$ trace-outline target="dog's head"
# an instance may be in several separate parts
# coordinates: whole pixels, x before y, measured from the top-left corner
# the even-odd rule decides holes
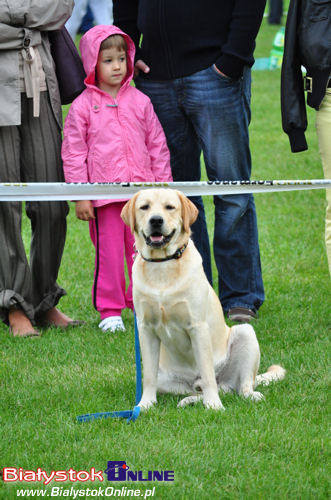
[[[131,200],[127,202],[122,211],[121,216],[125,224],[129,225],[135,236],[137,248],[141,251],[146,250],[149,255],[156,250],[162,250],[164,254],[169,255],[174,252],[187,241],[190,235],[190,226],[197,219],[198,211],[194,204],[185,196],[181,192],[170,189],[148,189],[140,191],[133,196]]]

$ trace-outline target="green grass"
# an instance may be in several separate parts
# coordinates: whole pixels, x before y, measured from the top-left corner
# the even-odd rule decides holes
[[[329,385],[328,358],[330,322],[330,284],[324,246],[325,191],[256,194],[262,264],[266,298],[255,326],[261,349],[261,370],[278,361],[288,370],[284,381],[262,389],[266,401],[255,404],[229,394],[221,397],[227,411],[220,413],[205,410],[201,404],[183,409],[175,408],[180,397],[161,395],[157,406],[132,424],[112,419],[83,424],[76,423],[76,416],[83,413],[131,408],[134,404],[135,380],[133,320],[130,311],[123,314],[128,333],[110,336],[97,330],[98,316],[91,303],[90,289],[92,283],[94,254],[86,223],[77,220],[72,209],[69,218],[68,236],[59,279],[69,294],[61,300],[61,309],[73,317],[86,320],[86,326],[65,331],[45,329],[41,338],[19,339],[10,336],[5,325],[0,326],[0,467],[18,467],[35,470],[39,467],[48,471],[60,469],[105,469],[108,460],[125,460],[132,470],[175,470],[175,483],[168,485],[156,484],[155,499],[325,499],[329,497],[328,475],[330,450],[328,432],[329,407],[327,398]],[[287,137],[282,131],[279,106],[279,71],[253,73],[252,123],[250,129],[254,179],[288,179],[323,178],[317,147],[313,111],[309,109],[308,151],[297,155],[291,154]],[[267,56],[273,33],[265,20],[257,45],[265,44],[258,56]],[[17,485],[0,484],[0,500],[16,498]],[[213,207],[212,199],[205,197],[210,232],[212,236]],[[152,483],[139,483],[136,487],[142,490],[153,487]],[[99,487],[90,484],[73,485],[78,488]],[[28,242],[29,232],[25,219],[24,234]],[[59,484],[70,489],[71,483]]]

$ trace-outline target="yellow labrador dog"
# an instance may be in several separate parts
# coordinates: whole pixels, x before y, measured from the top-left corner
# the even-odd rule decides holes
[[[284,378],[285,370],[277,365],[270,367],[266,373],[257,376],[260,358],[260,350],[254,330],[250,324],[244,324],[228,327],[225,322],[221,305],[217,296],[207,280],[203,270],[201,257],[190,237],[190,227],[197,217],[197,210],[194,204],[180,192],[169,189],[149,189],[138,192],[124,207],[121,215],[125,224],[129,225],[135,237],[137,254],[133,267],[133,298],[138,324],[143,364],[143,394],[139,406],[146,410],[156,402],[156,392],[190,395],[180,401],[180,407],[202,400],[205,407],[217,410],[224,409],[219,396],[219,390],[236,391],[245,397],[257,401],[263,398],[262,394],[253,390],[258,383],[268,384],[272,381]]]

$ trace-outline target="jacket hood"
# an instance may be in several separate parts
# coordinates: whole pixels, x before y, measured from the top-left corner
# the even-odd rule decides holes
[[[84,81],[87,86],[94,85],[96,84],[95,77],[95,69],[97,62],[101,43],[111,35],[119,34],[125,39],[127,47],[127,74],[122,83],[122,87],[125,84],[129,84],[133,77],[134,66],[135,48],[134,44],[131,38],[116,26],[112,25],[97,25],[85,33],[80,42],[79,46],[84,67],[87,76]]]

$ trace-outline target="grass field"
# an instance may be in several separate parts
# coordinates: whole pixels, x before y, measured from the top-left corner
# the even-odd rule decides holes
[[[328,394],[329,382],[328,359],[330,324],[330,283],[324,245],[325,191],[313,191],[256,195],[262,263],[266,300],[254,325],[261,348],[261,372],[274,363],[281,363],[288,370],[285,381],[262,389],[266,401],[255,404],[230,393],[221,398],[227,411],[220,413],[205,410],[201,404],[183,409],[175,408],[180,396],[161,395],[157,406],[130,425],[121,420],[110,419],[83,424],[77,424],[76,415],[90,412],[130,409],[134,405],[135,387],[133,320],[130,311],[123,314],[128,333],[111,335],[98,331],[98,316],[91,303],[90,291],[93,275],[93,252],[86,223],[77,220],[72,209],[69,216],[68,235],[59,281],[69,294],[61,300],[61,309],[73,317],[86,320],[86,326],[65,330],[45,329],[41,338],[19,339],[11,337],[4,325],[0,327],[0,467],[14,467],[35,470],[39,467],[47,471],[105,469],[109,460],[125,460],[132,471],[173,470],[176,480],[169,484],[145,482],[124,484],[145,491],[155,486],[155,498],[167,500],[208,499],[329,499],[330,444],[328,431],[329,409]],[[287,137],[281,130],[279,95],[280,71],[253,73],[252,96],[252,123],[250,129],[254,179],[306,179],[323,177],[317,146],[313,111],[309,109],[308,152],[292,155]],[[267,57],[276,29],[264,22],[257,44],[256,57]],[[24,488],[38,488],[51,495],[53,485],[63,488],[61,496],[66,496],[65,490],[73,485],[76,489],[99,488],[100,483],[58,483],[43,487],[35,483],[25,483]],[[0,481],[0,500],[14,500],[19,483],[9,485]],[[213,200],[205,197],[210,232],[212,236]],[[29,240],[29,230],[24,220],[24,237]],[[87,498],[86,492],[78,498]]]

